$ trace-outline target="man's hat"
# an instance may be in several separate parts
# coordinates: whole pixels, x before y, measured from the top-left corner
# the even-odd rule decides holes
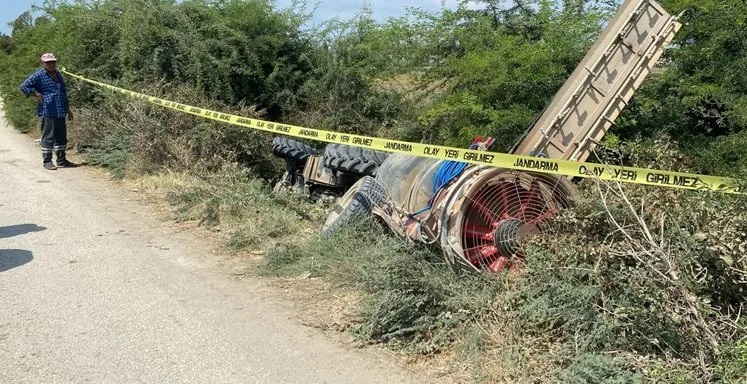
[[[41,57],[41,61],[44,62],[56,62],[57,60],[53,53],[44,53]]]

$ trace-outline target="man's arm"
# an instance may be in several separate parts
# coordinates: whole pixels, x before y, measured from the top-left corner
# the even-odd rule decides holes
[[[36,91],[36,73],[35,73],[26,78],[20,86],[20,89],[27,97],[32,95],[37,92]]]
[[[25,80],[20,86],[20,90],[28,97],[33,95],[37,100],[40,104],[43,100],[42,95],[36,89],[37,78],[37,74],[35,72]]]

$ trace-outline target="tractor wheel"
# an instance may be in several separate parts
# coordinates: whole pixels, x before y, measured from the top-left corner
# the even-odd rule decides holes
[[[364,176],[349,189],[337,202],[324,223],[321,232],[322,237],[329,238],[339,231],[347,225],[355,222],[369,216],[372,212],[374,206],[386,204],[386,196],[384,188],[371,176]]]
[[[375,176],[378,168],[387,157],[389,153],[340,144],[329,144],[325,147],[324,158],[324,166],[337,171],[364,175]]]
[[[294,140],[283,137],[276,137],[273,139],[272,146],[273,154],[286,159],[296,161],[299,165],[306,161],[309,156],[318,153],[318,151],[310,146]]]

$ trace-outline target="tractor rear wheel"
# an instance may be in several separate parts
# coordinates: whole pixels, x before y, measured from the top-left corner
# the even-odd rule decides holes
[[[378,168],[388,156],[389,154],[385,152],[339,144],[330,143],[325,147],[324,156],[324,166],[333,170],[348,173],[375,176]]]
[[[299,163],[303,163],[311,155],[316,154],[319,152],[312,147],[301,142],[283,137],[276,137],[273,139],[272,146],[273,154],[279,157],[289,160],[293,160]]]

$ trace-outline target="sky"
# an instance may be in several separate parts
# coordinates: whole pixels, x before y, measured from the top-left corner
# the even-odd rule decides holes
[[[437,10],[441,8],[442,0],[369,0],[368,3],[372,5],[373,12],[376,19],[382,21],[392,17],[401,16],[407,7],[418,7],[429,10]],[[316,21],[327,20],[336,16],[344,20],[348,19],[362,9],[365,0],[318,0],[319,4],[316,14]],[[33,4],[42,5],[44,0],[4,0],[0,10],[0,33],[10,34],[10,28],[8,24],[17,18],[23,12],[30,9]],[[286,7],[292,2],[289,0],[276,0],[279,9]],[[444,0],[446,7],[454,8],[458,0]]]

